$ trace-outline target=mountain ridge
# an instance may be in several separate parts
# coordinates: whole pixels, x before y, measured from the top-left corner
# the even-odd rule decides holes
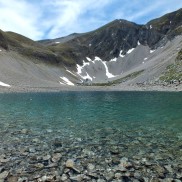
[[[117,19],[93,31],[80,34],[74,33],[68,36],[59,38],[39,41],[34,41],[22,35],[12,32],[6,32],[0,31],[0,60],[0,64],[5,64],[4,60],[14,60],[14,64],[23,65],[23,67],[19,66],[15,72],[18,79],[27,72],[27,74],[22,82],[26,82],[26,79],[31,79],[32,73],[34,69],[37,70],[36,74],[37,87],[42,80],[46,86],[47,78],[54,85],[59,86],[61,83],[61,86],[69,85],[84,84],[88,85],[101,84],[112,82],[116,84],[130,83],[133,79],[133,83],[157,83],[156,80],[159,80],[158,83],[165,83],[168,79],[160,80],[161,74],[165,74],[165,69],[168,65],[175,64],[176,57],[180,60],[182,43],[180,36],[182,35],[182,8],[174,12],[169,13],[159,18],[150,21],[144,25],[140,25],[126,20]],[[11,74],[6,66],[7,72],[6,77],[0,72],[0,77],[9,80],[7,76]],[[117,82],[113,80],[122,80],[122,82]],[[19,80],[17,84],[22,85]],[[14,81],[10,81],[12,86]],[[31,68],[27,65],[32,64]],[[127,80],[123,81],[126,76]],[[176,77],[181,79],[181,76]],[[11,66],[12,62],[8,64]],[[30,70],[31,74],[28,75]]]

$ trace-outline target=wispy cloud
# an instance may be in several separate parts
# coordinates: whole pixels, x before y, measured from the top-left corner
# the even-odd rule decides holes
[[[46,38],[54,38],[67,35],[68,34],[76,32],[83,32],[90,31],[99,27],[117,18],[121,19],[125,19],[139,23],[145,23],[150,20],[171,11],[178,9],[182,6],[182,0],[159,0],[161,1],[155,0],[151,1],[141,0],[130,0],[132,1],[124,0],[57,0],[53,0],[49,1],[45,0],[30,0],[10,0],[6,1],[0,1],[0,28],[6,31],[13,31],[22,34],[35,40]]]
[[[17,0],[19,1],[13,0],[10,0],[6,1],[0,1],[0,28],[6,31],[13,31],[25,35],[34,39],[37,39],[43,35],[42,31],[38,25],[39,13],[38,9],[27,1],[23,0]],[[34,16],[36,15],[37,17]]]

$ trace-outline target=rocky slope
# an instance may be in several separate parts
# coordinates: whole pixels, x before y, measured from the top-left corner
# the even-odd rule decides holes
[[[12,86],[37,87],[63,87],[67,85],[74,85],[78,84],[85,85],[118,85],[149,84],[159,84],[170,83],[170,81],[176,79],[181,80],[181,66],[182,28],[182,8],[180,10],[173,12],[151,21],[144,25],[140,25],[124,20],[116,20],[94,31],[82,34],[72,34],[66,37],[49,40],[44,40],[36,42],[16,33],[0,31],[0,81]],[[168,71],[171,67],[168,65],[176,65],[172,71]],[[180,73],[175,76],[165,76],[169,73],[173,75]]]

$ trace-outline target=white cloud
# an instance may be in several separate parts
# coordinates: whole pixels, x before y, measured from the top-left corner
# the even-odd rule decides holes
[[[0,28],[5,31],[13,31],[21,34],[31,38],[35,40],[46,38],[54,38],[67,35],[76,32],[83,32],[90,31],[99,27],[117,18],[122,19],[127,19],[131,21],[135,21],[138,23],[146,23],[149,19],[155,18],[164,14],[165,13],[178,9],[182,6],[182,0],[159,0],[161,1],[155,0],[151,1],[141,0],[130,0],[132,1],[124,0],[57,0],[50,0],[52,1],[44,0],[30,0],[7,0],[5,1],[0,1]]]
[[[33,39],[37,39],[42,36],[43,33],[39,26],[37,26],[39,17],[38,10],[35,6],[34,6],[27,2],[29,1],[21,0],[10,0],[6,1],[1,1],[0,4],[0,28],[4,30],[5,31],[13,31],[27,36]]]

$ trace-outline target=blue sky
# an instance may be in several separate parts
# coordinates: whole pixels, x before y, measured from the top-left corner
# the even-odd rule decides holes
[[[115,19],[124,19],[135,22],[139,24],[144,24],[150,20],[161,16],[165,14],[176,10],[182,7],[182,0],[154,0],[152,1],[144,0],[78,0],[0,0],[0,28],[4,31],[11,31],[16,32],[35,40],[61,37],[75,32],[79,33],[93,30]]]

